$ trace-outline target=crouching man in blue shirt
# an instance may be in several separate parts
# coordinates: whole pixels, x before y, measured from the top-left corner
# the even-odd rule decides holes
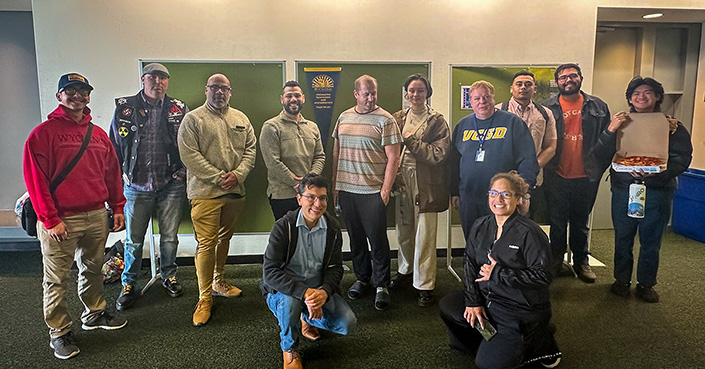
[[[281,331],[280,335],[285,369],[303,368],[297,347],[301,335],[313,341],[320,338],[319,328],[345,335],[356,325],[356,317],[340,294],[340,284],[343,276],[342,255],[342,237],[340,227],[337,221],[326,214],[328,199],[328,182],[324,177],[314,174],[308,174],[302,179],[298,188],[297,199],[300,209],[290,211],[276,222],[271,232],[263,263],[263,280],[260,287],[267,296],[267,305],[278,320]]]

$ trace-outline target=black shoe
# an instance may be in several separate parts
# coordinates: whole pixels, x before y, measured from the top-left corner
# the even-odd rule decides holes
[[[116,302],[116,308],[119,312],[127,309],[131,307],[134,303],[137,297],[137,293],[134,289],[134,285],[123,285],[122,290]]]
[[[386,288],[382,287],[378,287],[376,294],[374,304],[375,309],[380,311],[385,310],[390,306],[391,300],[390,296]]]
[[[636,290],[636,297],[646,302],[655,303],[659,302],[659,295],[652,286],[645,286],[637,283]]]
[[[433,290],[422,290],[420,291],[419,292],[418,301],[418,305],[422,307],[426,307],[430,306],[434,303]]]
[[[74,337],[71,331],[66,334],[61,336],[50,340],[50,347],[54,350],[54,354],[56,358],[63,359],[68,359],[73,357],[79,354],[80,350],[76,344]]]
[[[403,274],[398,272],[391,278],[389,284],[388,283],[388,288],[392,289],[400,287],[408,282],[412,276],[412,274]]]
[[[110,315],[107,311],[103,311],[97,316],[87,322],[83,323],[82,328],[85,330],[93,330],[97,329],[112,330],[116,330],[124,327],[127,323],[126,319],[119,317]]]
[[[183,288],[181,284],[177,280],[175,276],[172,276],[162,281],[163,286],[168,292],[171,297],[175,298],[183,295]]]
[[[616,281],[611,285],[610,290],[610,292],[618,296],[623,297],[629,297],[630,293],[630,283],[622,283],[618,281]]]
[[[368,287],[368,283],[358,280],[349,288],[348,293],[348,297],[353,300],[360,298]]]

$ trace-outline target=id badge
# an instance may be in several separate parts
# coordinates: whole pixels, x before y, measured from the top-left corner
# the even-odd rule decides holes
[[[485,157],[485,150],[481,149],[478,149],[476,153],[475,161],[478,162],[483,162]]]

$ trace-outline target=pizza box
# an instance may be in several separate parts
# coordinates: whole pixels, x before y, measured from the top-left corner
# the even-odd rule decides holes
[[[658,112],[656,113],[629,113],[631,120],[623,124],[621,128],[617,133],[617,151],[612,161],[612,168],[617,172],[629,172],[636,171],[640,169],[647,173],[659,173],[667,170],[669,124],[668,121],[663,113]],[[632,156],[643,156],[663,159],[663,164],[659,165],[645,166],[623,165],[615,163],[620,159]]]

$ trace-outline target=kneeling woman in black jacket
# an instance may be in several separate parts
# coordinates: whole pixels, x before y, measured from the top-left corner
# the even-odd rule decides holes
[[[490,181],[489,198],[488,204],[493,214],[479,219],[474,223],[466,244],[464,269],[465,279],[465,290],[451,293],[440,301],[439,306],[442,318],[446,325],[451,347],[475,355],[475,363],[480,368],[515,368],[531,362],[538,362],[547,367],[555,367],[560,360],[560,354],[550,327],[551,309],[549,296],[551,253],[547,237],[537,224],[518,213],[517,207],[528,191],[528,184],[515,172],[496,174]],[[487,341],[475,328],[478,324],[488,330],[490,324],[497,333]]]

